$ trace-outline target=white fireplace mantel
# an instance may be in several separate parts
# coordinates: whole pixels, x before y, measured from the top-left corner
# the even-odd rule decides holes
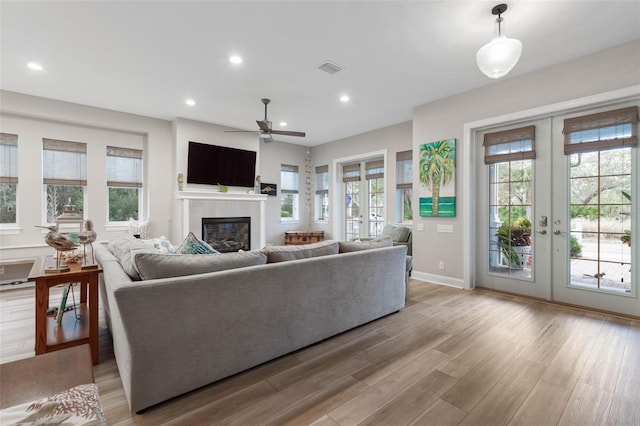
[[[180,216],[178,233],[183,239],[191,229],[199,238],[203,237],[196,230],[195,222],[200,224],[202,217],[220,216],[224,217],[247,216],[247,212],[251,212],[252,222],[252,228],[251,249],[258,249],[266,246],[266,225],[265,216],[267,195],[242,192],[199,191],[191,190],[189,191],[176,191],[175,196],[177,207],[177,212]]]
[[[258,194],[243,192],[228,192],[198,191],[192,190],[190,191],[179,191],[176,193],[179,200],[200,199],[223,200],[230,200],[263,201],[263,202],[267,200],[267,195]]]

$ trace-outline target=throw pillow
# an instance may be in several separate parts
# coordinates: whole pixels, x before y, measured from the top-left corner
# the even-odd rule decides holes
[[[137,236],[141,239],[148,239],[149,237],[150,220],[148,219],[145,221],[140,222],[130,217],[129,222],[129,235],[133,236]]]
[[[391,247],[393,244],[393,239],[389,236],[382,236],[375,239],[369,241],[361,242],[339,242],[339,252],[342,253],[358,251],[372,249],[376,248]]]
[[[112,254],[117,258],[123,269],[132,280],[141,280],[133,262],[133,256],[137,253],[158,253],[169,252],[167,245],[174,249],[167,240],[162,238],[149,240],[143,240],[130,236],[121,236],[109,242],[108,247]]]
[[[200,274],[263,264],[267,263],[267,257],[265,253],[261,251],[250,251],[246,252],[240,252],[203,255],[183,254],[185,255],[167,254],[141,253],[136,254],[134,258],[135,265],[142,280],[147,280]]]
[[[217,254],[218,252],[212,247],[207,243],[197,238],[193,233],[194,232],[190,232],[182,243],[175,251],[176,254]]]
[[[267,263],[274,263],[307,258],[329,255],[338,253],[338,243],[334,241],[330,240],[316,243],[301,245],[269,246],[265,247],[264,251],[267,253],[268,261]]]

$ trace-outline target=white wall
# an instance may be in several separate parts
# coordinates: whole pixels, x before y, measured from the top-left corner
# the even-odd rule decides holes
[[[144,216],[151,218],[151,232],[157,235],[168,235],[171,221],[171,199],[165,195],[172,184],[171,161],[171,123],[166,121],[9,92],[1,91],[2,101],[0,113],[0,128],[2,132],[19,134],[18,230],[0,232],[0,259],[32,257],[51,253],[51,249],[45,245],[43,232],[33,226],[42,224],[43,199],[42,194],[42,137],[87,143],[88,197],[85,216],[93,220],[99,240],[107,240],[114,234],[114,230],[105,227],[107,221],[106,190],[106,145],[142,148],[144,152],[144,181],[145,185]]]
[[[306,209],[305,162],[307,148],[303,146],[273,141],[269,143],[260,142],[261,172],[261,182],[266,183],[272,183],[277,185],[277,196],[268,196],[266,203],[266,240],[267,244],[277,245],[284,244],[284,231],[311,230]],[[299,221],[293,222],[281,222],[280,217],[280,197],[281,193],[280,170],[280,164],[297,165],[299,169]]]
[[[396,212],[396,184],[395,180],[396,172],[396,152],[404,151],[412,149],[412,122],[406,122],[313,147],[311,151],[313,167],[327,165],[329,166],[329,174],[330,218],[328,222],[322,223],[317,222],[312,225],[313,230],[321,230],[325,232],[325,236],[338,240],[343,238],[333,235],[334,224],[334,215],[333,196],[336,192],[336,170],[334,170],[333,163],[335,159],[361,156],[373,152],[387,150],[387,162],[385,170],[386,180],[386,195],[385,202],[387,206],[387,216],[385,220],[388,224],[397,222],[398,212]]]
[[[431,280],[447,283],[462,282],[464,265],[462,224],[464,220],[463,215],[472,194],[464,193],[461,181],[461,166],[470,149],[462,144],[464,124],[489,118],[588,96],[640,84],[640,40],[532,73],[499,81],[482,88],[416,107],[413,113],[413,145],[415,154],[420,145],[427,142],[448,138],[457,138],[457,149],[457,213],[457,218],[420,218],[416,209],[418,198],[431,196],[425,189],[419,187],[418,174],[414,172],[414,214],[413,257],[415,276],[428,276]],[[454,234],[435,232],[439,223],[453,224]],[[438,270],[438,261],[445,261],[445,272]],[[418,224],[424,224],[424,232],[415,232]],[[416,170],[416,157],[414,153],[414,170]]]
[[[7,231],[0,230],[0,259],[14,259],[51,254],[51,250],[44,242],[44,233],[33,225],[42,225],[42,137],[88,143],[88,197],[85,217],[92,219],[100,241],[108,241],[127,229],[107,227],[106,145],[140,148],[144,150],[144,217],[150,219],[150,233],[155,236],[164,235],[178,244],[184,237],[173,222],[178,173],[183,173],[186,178],[188,142],[192,141],[257,151],[256,175],[262,173],[262,180],[280,185],[280,163],[299,165],[300,170],[301,220],[296,223],[280,223],[280,197],[269,197],[267,202],[266,241],[271,244],[283,244],[285,230],[309,229],[304,203],[304,179],[306,147],[279,142],[266,144],[259,139],[257,133],[226,133],[227,127],[180,118],[172,122],[11,92],[1,91],[2,101],[0,112],[0,132],[19,134],[18,229]],[[187,184],[185,181],[184,190],[218,191],[216,187],[209,185]],[[244,192],[250,188],[231,187],[230,191]]]

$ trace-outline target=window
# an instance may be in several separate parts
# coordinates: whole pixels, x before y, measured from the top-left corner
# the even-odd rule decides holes
[[[380,235],[385,222],[384,215],[384,160],[377,160],[373,161],[367,161],[365,164],[368,194],[369,219],[368,222],[369,226],[368,233],[368,237],[376,237]]]
[[[298,166],[281,164],[281,220],[286,221],[299,221],[299,170]]]
[[[531,229],[533,182],[532,177],[535,142],[535,125],[526,127],[485,134],[484,139],[485,155],[484,162],[489,165],[489,192],[490,196],[489,211],[489,272],[526,280],[532,280],[533,253],[531,245]]]
[[[407,151],[399,152],[396,153],[396,196],[398,219],[399,222],[412,222],[412,181],[413,177],[412,150]]]
[[[570,172],[570,193],[571,232],[570,247],[571,252],[570,285],[609,292],[631,293],[631,242],[632,194],[638,194],[637,190],[633,191],[632,158],[632,148],[637,146],[637,106],[567,119],[564,123],[565,154],[569,156]]]
[[[361,221],[360,210],[360,163],[343,165],[342,171],[345,195],[345,241],[351,241],[360,238],[360,225]]]
[[[18,136],[13,134],[0,133],[0,224],[13,224],[17,223],[16,214],[17,187],[18,181],[18,153],[17,148]]]
[[[86,182],[86,143],[47,139],[43,139],[43,177],[44,191],[46,195],[46,210],[44,219],[46,223],[54,223],[56,218],[63,212],[63,205],[68,204],[74,205],[78,213],[82,214],[84,210],[84,202]]]
[[[315,168],[316,177],[315,208],[315,221],[328,221],[329,217],[329,204],[328,181],[328,165],[323,166],[319,166]]]
[[[136,220],[140,220],[140,214],[142,198],[141,194],[142,190],[142,150],[107,146],[107,176],[108,198],[108,218],[109,222],[127,221],[131,218]]]

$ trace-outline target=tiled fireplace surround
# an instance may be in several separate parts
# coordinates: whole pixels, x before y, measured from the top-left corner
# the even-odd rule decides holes
[[[265,209],[266,195],[231,192],[226,193],[205,191],[181,191],[177,193],[177,233],[183,239],[191,230],[198,238],[202,238],[202,218],[216,218],[251,217],[251,250],[260,249],[266,245],[265,217]]]

